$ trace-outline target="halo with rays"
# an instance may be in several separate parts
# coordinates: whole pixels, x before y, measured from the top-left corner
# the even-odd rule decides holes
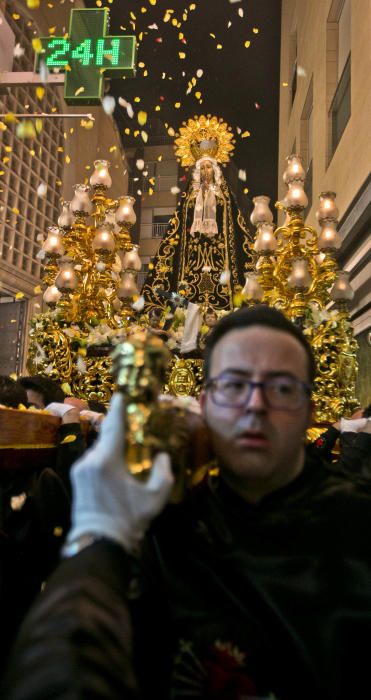
[[[176,157],[183,167],[188,168],[192,166],[200,157],[208,155],[216,159],[217,162],[224,165],[229,161],[235,146],[235,141],[231,127],[221,118],[209,115],[201,115],[190,119],[186,122],[183,122],[183,126],[179,130],[179,135],[175,140],[176,147],[175,148]]]

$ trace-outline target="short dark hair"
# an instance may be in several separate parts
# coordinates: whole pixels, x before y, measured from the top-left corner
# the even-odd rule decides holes
[[[252,307],[242,307],[236,311],[228,314],[220,319],[208,337],[206,343],[204,362],[204,370],[205,382],[210,378],[211,357],[216,344],[228,333],[232,331],[258,325],[285,332],[297,339],[304,349],[307,355],[308,363],[308,374],[311,385],[315,379],[316,369],[315,361],[311,346],[298,326],[284,316],[284,314],[276,309],[262,304]]]
[[[27,394],[25,389],[19,385],[17,381],[6,375],[0,375],[0,404],[12,408],[18,408],[19,404],[28,405]]]
[[[29,389],[37,392],[42,395],[44,404],[46,406],[52,402],[63,403],[65,398],[65,395],[62,389],[57,382],[49,377],[42,375],[35,375],[31,376],[21,377],[18,380],[19,384],[25,389]]]
[[[370,417],[371,417],[371,404],[370,404],[364,408],[363,411],[363,417],[367,418]]]

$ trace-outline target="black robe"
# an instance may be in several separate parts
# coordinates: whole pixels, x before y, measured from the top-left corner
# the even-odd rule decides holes
[[[371,549],[368,541],[371,523],[371,498],[368,486],[328,472],[321,462],[307,462],[304,471],[289,485],[265,497],[258,505],[249,505],[220,481],[209,481],[196,488],[181,505],[168,507],[153,525],[147,536],[141,562],[128,557],[119,546],[102,540],[62,564],[26,622],[15,653],[13,668],[2,697],[14,700],[34,700],[42,698],[162,698],[238,700],[274,697],[280,700],[347,700],[363,696],[361,690],[369,687],[369,650],[367,641],[371,633]],[[134,633],[133,654],[128,609]],[[134,669],[140,690],[135,685]]]
[[[190,234],[194,213],[195,197],[191,190],[184,194],[180,207],[176,210],[158,250],[142,291],[148,310],[156,306],[165,306],[164,298],[156,294],[156,287],[161,287],[166,292],[178,292],[180,283],[185,282],[187,286],[187,299],[192,302],[201,304],[207,300],[208,304],[218,310],[233,310],[233,294],[245,284],[245,273],[251,268],[253,235],[248,231],[244,219],[226,182],[223,177],[221,187],[221,195],[217,197],[217,210],[216,214],[218,233],[211,237],[201,233]],[[227,268],[231,274],[229,287],[220,283],[220,275]],[[210,267],[210,272],[206,274],[201,271],[205,267]]]

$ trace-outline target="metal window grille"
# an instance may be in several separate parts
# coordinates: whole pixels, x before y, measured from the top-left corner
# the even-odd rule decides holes
[[[34,139],[21,139],[16,136],[15,125],[11,124],[2,133],[2,141],[0,149],[1,169],[4,173],[0,180],[0,258],[7,264],[23,271],[25,275],[35,283],[40,279],[40,264],[36,256],[40,248],[40,242],[36,240],[38,234],[46,232],[47,227],[55,223],[59,213],[59,194],[56,181],[63,179],[63,154],[57,150],[63,146],[63,120],[56,119],[52,121],[43,120],[41,133]],[[25,105],[29,106],[29,112],[46,111],[61,111],[61,100],[55,88],[47,86],[41,107],[35,96],[34,89],[18,87],[8,94],[0,96],[0,108],[3,113],[26,112]],[[14,20],[12,14],[16,9],[12,2],[7,2],[6,18],[18,42],[25,50],[24,56],[15,59],[14,70],[33,71],[32,33],[25,19]],[[47,187],[47,195],[43,199],[37,195],[37,187],[44,182]]]

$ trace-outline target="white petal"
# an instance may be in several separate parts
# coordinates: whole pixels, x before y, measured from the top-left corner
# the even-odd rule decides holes
[[[110,95],[106,95],[103,99],[102,101],[102,105],[104,110],[107,115],[111,115],[114,111],[116,102],[114,97]]]

